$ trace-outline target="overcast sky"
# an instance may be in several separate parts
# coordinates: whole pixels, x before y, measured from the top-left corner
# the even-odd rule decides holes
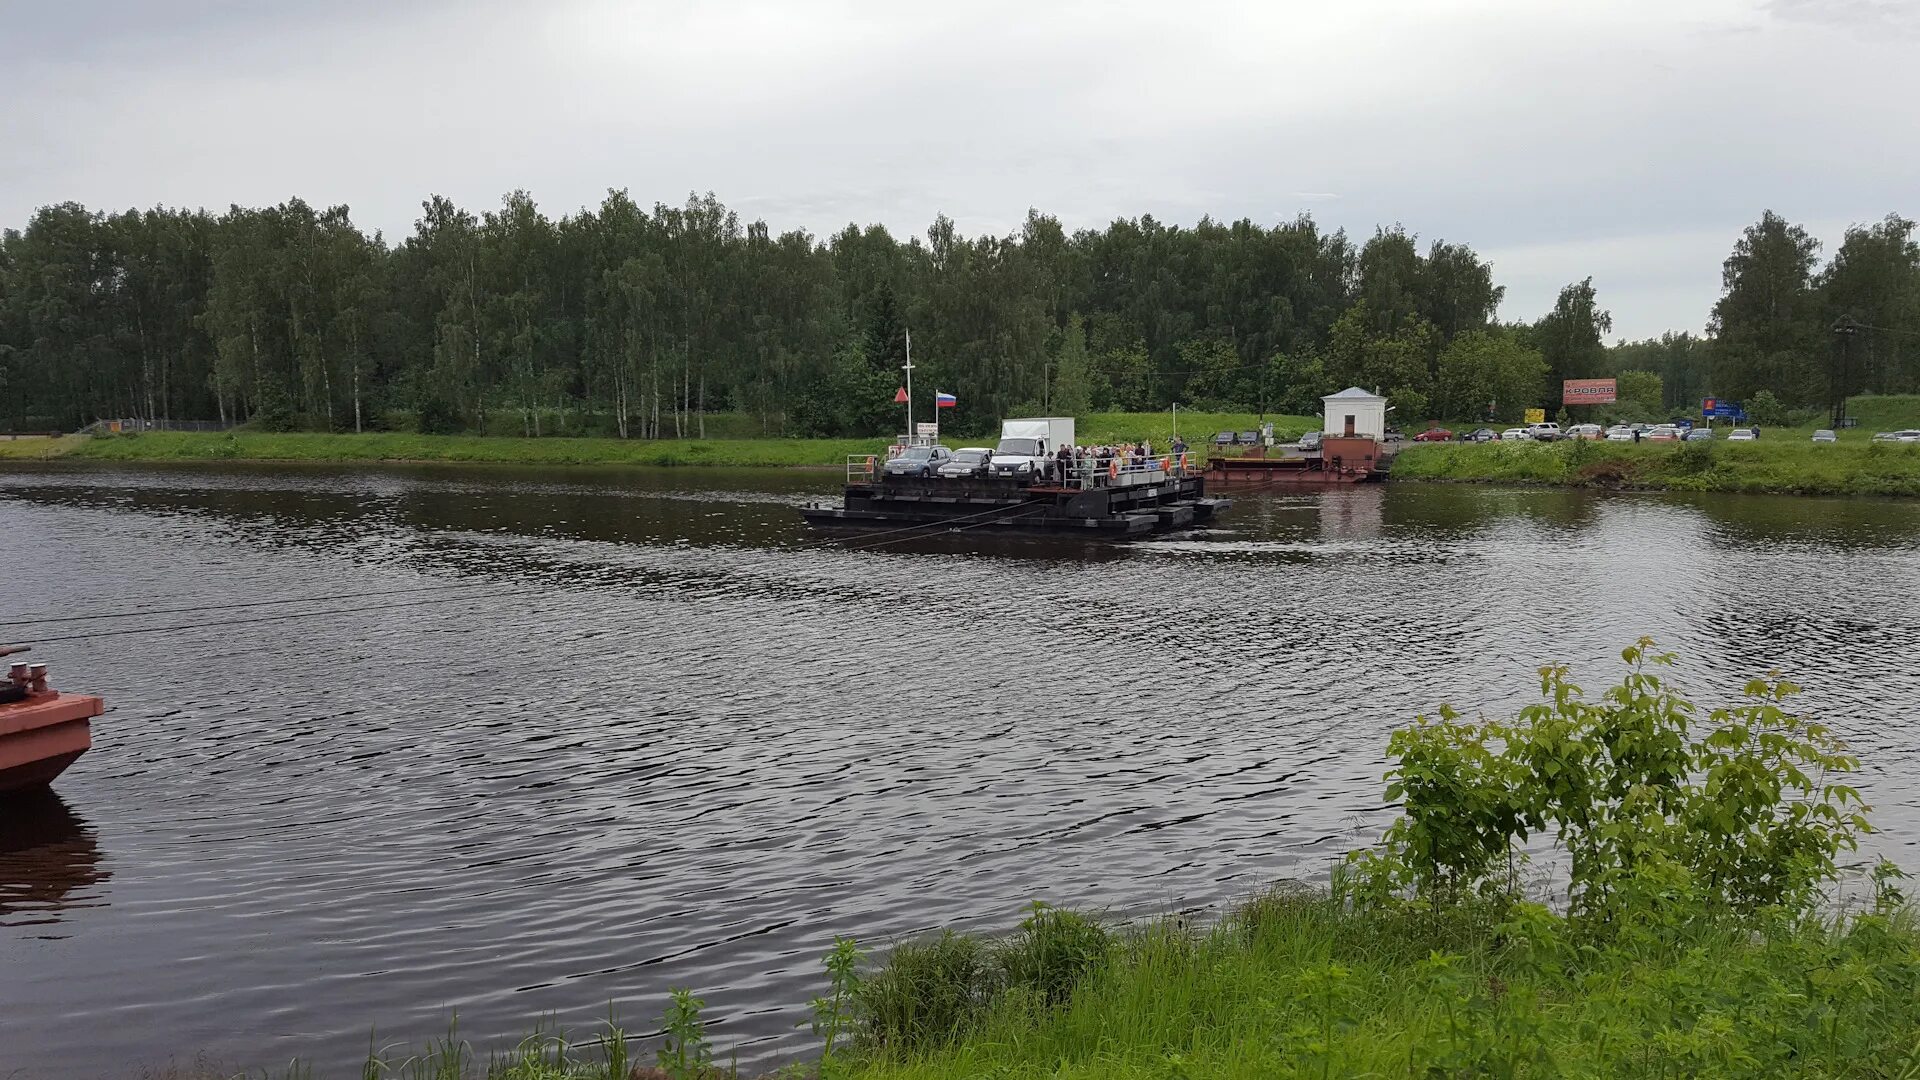
[[[967,232],[1009,232],[1035,206],[1076,228],[1143,213],[1181,224],[1209,215],[1277,223],[1304,211],[1359,238],[1396,221],[1421,238],[1466,242],[1493,261],[1509,318],[1538,316],[1563,284],[1591,274],[1621,336],[1701,327],[1737,231],[1771,206],[1833,245],[1848,224],[1920,210],[1920,0],[1161,0],[1156,3],[941,0],[735,2],[238,0],[0,0],[0,226],[21,227],[36,206],[72,199],[94,207],[262,205],[297,195],[317,204],[347,203],[362,226],[404,236],[431,191],[479,211],[521,186],[557,217],[624,186],[643,204],[710,190],[747,217],[822,234],[854,220],[916,235],[941,211]]]

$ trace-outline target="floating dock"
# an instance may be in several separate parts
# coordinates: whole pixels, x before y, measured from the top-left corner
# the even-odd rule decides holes
[[[1207,525],[1232,502],[1206,495],[1206,478],[1177,459],[1158,459],[1130,466],[1084,463],[1062,483],[1058,478],[1030,481],[1014,478],[885,476],[870,458],[851,461],[840,507],[817,505],[801,509],[806,521],[815,527],[899,530],[922,528],[928,533],[976,531],[982,534],[1035,534],[1124,539]]]
[[[1208,474],[1222,485],[1324,487],[1366,482],[1378,482],[1387,478],[1392,455],[1384,444],[1368,437],[1326,436],[1317,451],[1275,454],[1271,452],[1282,448],[1256,447],[1240,455],[1215,457],[1210,460]]]

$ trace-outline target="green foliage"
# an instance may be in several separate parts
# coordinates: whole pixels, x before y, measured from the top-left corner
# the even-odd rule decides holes
[[[945,930],[933,938],[901,943],[890,953],[884,966],[862,984],[857,1000],[859,1013],[865,1024],[863,1040],[870,1045],[884,1049],[919,1050],[953,1041],[968,1031],[997,987],[995,966],[987,946],[976,939]]]
[[[657,1054],[658,1067],[665,1072],[670,1080],[705,1080],[712,1067],[712,1052],[700,1014],[706,1003],[687,989],[671,990],[670,1002],[663,1018],[665,1033],[662,1046]]]
[[[1501,331],[1469,331],[1459,335],[1440,353],[1436,385],[1440,391],[1436,406],[1440,416],[1463,422],[1515,422],[1542,397],[1547,365],[1539,353],[1520,342],[1513,334]]]
[[[1546,361],[1549,400],[1559,400],[1562,380],[1594,377],[1604,374],[1606,363],[1604,336],[1612,330],[1611,313],[1599,307],[1592,277],[1570,284],[1561,290],[1553,309],[1534,325],[1532,339]]]
[[[1394,479],[1616,487],[1624,485],[1653,489],[1821,495],[1920,496],[1920,456],[1902,452],[1913,448],[1868,441],[1865,432],[1845,432],[1839,445],[1811,445],[1805,433],[1774,430],[1752,443],[1559,443],[1423,444],[1406,448],[1395,457]]]
[[[1094,386],[1086,343],[1084,321],[1075,313],[1061,333],[1061,340],[1054,358],[1054,382],[1049,415],[1080,416],[1092,411]]]
[[[851,1030],[857,1020],[856,1006],[864,986],[859,968],[864,956],[852,938],[836,937],[832,951],[822,960],[829,974],[830,994],[810,1001],[813,1033],[823,1039],[823,1057],[831,1058],[841,1035]]]
[[[1113,943],[1110,936],[1097,922],[1081,914],[1035,901],[1016,935],[998,949],[998,960],[1008,986],[1032,988],[1046,1005],[1057,1006],[1065,1002],[1087,973],[1105,961]]]
[[[1755,424],[1767,427],[1783,427],[1789,423],[1788,410],[1771,391],[1763,389],[1755,392],[1745,401],[1744,406],[1750,420]]]
[[[1584,927],[1619,927],[1660,920],[1675,906],[1693,912],[1806,911],[1867,825],[1857,792],[1837,779],[1858,766],[1826,728],[1787,710],[1795,686],[1776,679],[1750,682],[1740,705],[1714,710],[1698,725],[1695,705],[1673,692],[1662,673],[1673,661],[1645,639],[1623,652],[1627,672],[1599,701],[1589,701],[1559,666],[1541,669],[1542,703],[1524,708],[1515,721],[1465,724],[1449,709],[1392,736],[1388,797],[1403,801],[1403,816],[1388,829],[1380,849],[1355,858],[1356,874],[1371,882],[1404,883],[1411,896],[1435,904],[1458,904],[1470,891],[1495,897],[1516,892],[1510,861],[1531,833],[1549,831],[1571,860],[1567,902]],[[1391,902],[1378,887],[1352,894],[1370,902]]]

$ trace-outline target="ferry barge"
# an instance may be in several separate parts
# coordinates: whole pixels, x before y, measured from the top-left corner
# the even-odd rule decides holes
[[[59,692],[49,688],[45,663],[11,662],[7,680],[0,683],[0,796],[45,788],[92,746],[90,719],[103,713],[105,704],[100,697]],[[0,656],[27,651],[26,647],[0,647]]]
[[[1126,539],[1205,525],[1230,507],[1232,501],[1206,495],[1207,479],[1182,455],[1131,463],[1082,461],[1064,478],[1036,473],[958,477],[888,475],[875,457],[850,458],[841,506],[813,505],[801,509],[807,523],[817,527],[907,531],[918,527],[930,534],[976,530],[983,534],[1065,535],[1104,539]]]

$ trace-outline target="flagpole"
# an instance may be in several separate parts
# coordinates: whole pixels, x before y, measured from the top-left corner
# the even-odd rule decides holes
[[[913,426],[911,399],[912,388],[911,377],[913,367],[911,359],[911,339],[910,328],[906,328],[906,362],[904,366],[906,385],[907,400],[905,404],[906,408],[906,433],[908,440],[908,445],[912,445],[915,434]]]

